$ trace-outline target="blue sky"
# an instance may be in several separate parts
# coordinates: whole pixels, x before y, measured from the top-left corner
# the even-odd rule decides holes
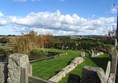
[[[101,34],[106,35],[108,31],[108,29],[114,24],[116,27],[115,21],[116,23],[116,9],[118,2],[117,0],[114,8],[112,6],[115,0],[1,0],[0,3],[0,35],[16,34],[17,35],[22,33],[20,32],[27,32],[31,30],[35,30],[36,31],[40,34],[50,33],[54,35],[103,35]]]

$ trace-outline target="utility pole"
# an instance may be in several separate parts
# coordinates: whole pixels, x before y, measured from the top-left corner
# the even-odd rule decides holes
[[[117,18],[116,29],[116,33],[115,44],[115,48],[117,46],[118,36],[118,7],[117,10]]]
[[[117,9],[117,25],[116,34],[116,38],[118,41],[118,7]]]

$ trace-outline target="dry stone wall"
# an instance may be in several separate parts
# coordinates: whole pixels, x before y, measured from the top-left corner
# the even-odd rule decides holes
[[[28,75],[31,75],[32,73],[32,69],[30,63],[29,65],[29,60],[27,55],[19,54],[14,54],[12,55],[9,56],[8,64],[9,62],[8,67],[8,81],[7,79],[8,83],[28,83]]]
[[[107,81],[105,74],[102,68],[97,67],[85,66],[83,69],[82,76],[83,74],[82,79],[82,83],[106,83]]]
[[[82,83],[118,83],[118,53],[114,48],[111,53],[112,57],[111,56],[111,61],[108,61],[107,68],[106,67],[106,72],[104,73],[103,69],[102,69],[99,67],[95,67],[87,66],[83,68],[82,79]]]
[[[4,78],[7,78],[7,63],[3,62],[0,62],[0,83],[2,83],[6,82],[6,79]]]
[[[62,69],[62,71],[61,71],[57,74],[48,80],[45,80],[38,78],[32,76],[32,66],[30,65],[28,55],[20,54],[14,54],[10,55],[8,59],[8,63],[0,63],[0,83],[30,83],[28,82],[33,83],[40,83],[38,82],[47,83],[55,83],[59,82],[62,78],[66,76],[66,74],[73,70],[76,66],[84,61],[85,54],[84,52],[79,55],[82,57],[78,57],[73,60],[72,61],[69,65]],[[116,50],[113,50],[112,52],[112,56],[111,61],[108,61],[107,68],[106,67],[106,72],[104,72],[102,68],[96,67],[85,66],[83,69],[82,79],[81,83],[117,83],[118,81],[118,54]]]
[[[97,53],[92,50],[91,51],[91,57],[97,57],[104,54],[103,52],[97,52]]]
[[[77,57],[73,60],[72,61],[69,65],[64,68],[58,73],[54,76],[49,79],[49,81],[55,82],[59,82],[62,78],[66,76],[66,74],[67,74],[71,71],[76,67],[78,67],[76,66],[84,61],[85,60],[81,57]]]
[[[32,76],[32,67],[30,63],[29,64],[29,59],[28,55],[20,54],[13,54],[8,57],[8,62],[2,63],[4,62],[0,63],[0,83],[53,83],[55,82],[51,82],[47,80],[45,80]]]
[[[108,61],[108,62],[105,75],[106,75],[107,83],[110,75],[111,67],[111,61]]]

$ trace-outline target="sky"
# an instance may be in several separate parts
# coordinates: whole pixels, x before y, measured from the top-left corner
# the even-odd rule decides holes
[[[22,33],[26,33],[32,30],[36,31],[37,33],[42,34],[50,33],[53,35],[107,35],[108,31],[111,27],[113,24],[115,27],[113,28],[116,28],[116,10],[118,4],[118,0],[0,0],[0,35],[19,35]],[[116,4],[113,6],[114,2]]]

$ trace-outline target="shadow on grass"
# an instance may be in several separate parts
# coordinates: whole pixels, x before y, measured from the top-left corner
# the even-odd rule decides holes
[[[59,71],[55,71],[55,75],[61,71],[62,70],[57,70]]]
[[[105,72],[106,70],[107,65],[109,58],[107,57],[92,57],[94,58],[89,58],[99,67],[101,67]]]
[[[74,61],[74,58],[70,58],[72,59],[66,64],[69,65],[72,61],[73,59]]]

